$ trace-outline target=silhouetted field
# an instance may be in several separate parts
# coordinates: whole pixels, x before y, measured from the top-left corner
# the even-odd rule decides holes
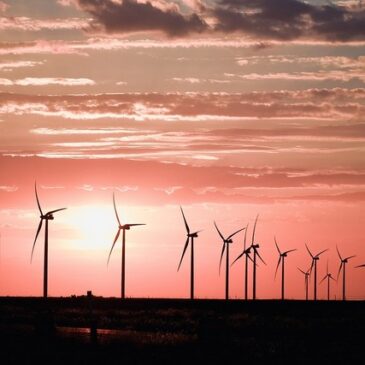
[[[128,300],[80,297],[76,298],[0,298],[0,316],[1,364],[34,364],[40,361],[49,364],[106,364],[123,363],[127,364],[152,363],[186,364],[191,363],[277,363],[281,362],[297,364],[341,362],[348,363],[364,363],[363,334],[365,327],[365,302],[349,302],[257,301],[253,302],[209,300],[127,299]]]

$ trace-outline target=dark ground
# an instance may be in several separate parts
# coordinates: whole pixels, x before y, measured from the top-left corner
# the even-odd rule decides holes
[[[171,364],[242,363],[269,363],[313,364],[322,363],[365,364],[365,341],[363,337],[365,328],[365,302],[252,301],[188,300],[126,299],[128,300],[80,297],[76,298],[53,298],[46,300],[39,298],[0,298],[0,364],[116,364],[167,363]],[[97,328],[97,336],[94,330],[89,330]]]

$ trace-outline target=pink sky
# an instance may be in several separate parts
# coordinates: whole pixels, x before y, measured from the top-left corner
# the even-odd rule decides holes
[[[185,240],[185,232],[179,206],[183,206],[190,225],[197,230],[203,230],[196,242],[196,297],[221,299],[224,295],[224,275],[218,273],[221,242],[213,225],[214,219],[224,233],[228,234],[249,224],[249,238],[256,214],[261,214],[256,231],[262,255],[269,265],[258,267],[258,298],[280,298],[280,276],[273,280],[278,257],[274,242],[275,235],[282,250],[297,248],[287,259],[286,294],[287,298],[303,298],[305,281],[297,268],[308,269],[310,262],[305,243],[315,252],[330,248],[319,262],[319,279],[325,275],[327,260],[331,272],[336,278],[339,265],[336,244],[344,256],[357,255],[348,265],[347,298],[365,299],[365,270],[353,267],[365,263],[365,165],[364,161],[365,137],[365,8],[358,1],[321,1],[279,0],[284,11],[279,14],[271,0],[233,1],[134,1],[55,0],[49,1],[2,0],[0,4],[0,208],[0,295],[41,295],[43,266],[43,234],[38,240],[32,265],[30,255],[39,217],[34,194],[34,181],[37,180],[42,207],[45,211],[67,206],[50,224],[49,291],[50,296],[84,294],[88,289],[102,296],[120,296],[120,241],[107,268],[106,261],[117,227],[112,204],[112,192],[116,194],[120,216],[127,223],[147,223],[127,232],[126,295],[134,297],[189,297],[189,254],[178,273],[177,268]],[[231,268],[231,298],[243,297],[243,261]],[[243,236],[240,232],[231,247],[232,261],[243,249]],[[332,296],[340,297],[342,285],[333,283]],[[318,297],[326,298],[326,286],[321,283]]]

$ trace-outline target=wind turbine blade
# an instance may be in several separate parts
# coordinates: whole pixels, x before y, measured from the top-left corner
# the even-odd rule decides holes
[[[317,254],[316,257],[318,257],[325,252],[329,250],[327,249],[326,249],[322,251]]]
[[[225,243],[224,241],[222,248],[220,259],[219,268],[219,272],[220,274],[221,266],[221,265],[225,249]]]
[[[362,264],[355,267],[356,268],[360,268],[365,267],[365,264]]]
[[[330,279],[336,282],[338,281],[331,276],[329,276]]]
[[[288,254],[288,253],[296,251],[298,249],[290,249],[292,250],[285,251],[284,254]]]
[[[121,229],[118,229],[117,233],[113,242],[111,249],[109,253],[107,264],[108,266],[110,259],[111,255],[116,242],[117,242],[119,236],[121,231]]]
[[[179,271],[181,264],[183,260],[183,258],[187,249],[189,242],[189,236],[188,236],[184,246],[183,252],[179,263],[177,271]]]
[[[234,262],[230,265],[233,266],[233,264],[241,258],[245,253],[244,251],[233,261]]]
[[[145,224],[129,224],[127,225],[131,227],[134,226],[138,226],[147,225]]]
[[[356,255],[351,255],[353,256],[346,257],[345,260],[348,260],[352,258],[356,257]]]
[[[280,255],[281,255],[281,251],[280,250],[275,236],[274,235],[274,240],[277,250],[279,254]]]
[[[259,253],[257,249],[255,249],[255,251],[258,256],[262,262],[266,265],[267,265],[265,261],[263,259]]]
[[[244,243],[244,252],[246,249],[246,240],[247,236],[248,224],[247,224],[245,228]]]
[[[329,273],[329,264],[327,259],[326,272],[327,276]]]
[[[33,255],[36,242],[39,234],[42,227],[43,219],[41,219],[39,223],[35,238],[32,249],[31,254],[31,261],[32,263],[32,259]]]
[[[338,279],[340,274],[343,266],[343,261],[341,261],[341,262],[338,273],[337,277],[337,281]]]
[[[313,260],[314,257],[310,250],[309,249],[306,243],[305,245],[306,247],[308,252],[312,258]]]
[[[36,199],[38,207],[39,210],[42,216],[43,216],[43,214],[40,204],[38,195],[37,190],[37,185],[35,181],[35,191]]]
[[[214,220],[214,224],[216,228],[216,229],[220,236],[223,241],[225,241],[225,239],[222,234],[218,228],[218,227],[215,221]]]
[[[182,207],[180,205],[180,208],[183,218],[187,233],[190,234],[190,229],[187,222],[186,218],[183,211]]]
[[[114,191],[113,193],[113,204],[115,213],[119,226],[121,226],[122,225],[119,218],[116,206],[115,197]]]
[[[46,213],[46,215],[52,214],[63,210],[66,210],[68,208],[59,208],[61,209],[57,209]]]
[[[276,279],[277,272],[279,268],[281,261],[282,258],[280,254],[279,256],[279,259],[277,264],[275,272],[275,276],[274,276]]]
[[[309,271],[309,275],[311,275],[314,265],[314,261],[315,262],[313,258],[312,261]]]
[[[256,226],[259,215],[257,215],[255,221],[253,230],[252,239],[251,245],[255,244],[254,243],[255,234]]]
[[[249,253],[246,253],[246,254],[250,261],[251,259],[252,263],[254,263],[253,259],[250,257]],[[257,264],[256,263],[256,265],[257,265]]]
[[[340,253],[337,245],[336,244],[336,249],[339,257],[341,261],[343,260]]]
[[[246,229],[246,227],[242,228],[236,231],[229,236],[228,235],[227,240],[231,238],[238,233]]]
[[[297,267],[298,270],[305,275],[307,274],[304,272],[304,271]]]

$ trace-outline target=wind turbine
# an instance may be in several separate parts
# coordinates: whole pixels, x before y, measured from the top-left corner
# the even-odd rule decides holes
[[[337,281],[338,279],[342,269],[343,269],[343,288],[342,286],[343,292],[343,301],[347,300],[346,299],[346,264],[347,264],[349,259],[353,258],[357,255],[353,255],[345,258],[342,258],[338,248],[336,244],[336,249],[341,262],[338,273],[337,277]]]
[[[296,251],[296,249],[286,250],[288,251],[282,252],[281,252],[275,237],[274,238],[275,244],[279,254],[279,258],[275,273],[275,277],[276,277],[278,269],[280,265],[281,262],[282,266],[282,276],[281,295],[281,299],[284,300],[284,280],[285,278],[284,273],[285,263],[285,259],[290,252]]]
[[[200,231],[198,231],[191,233],[185,216],[182,208],[180,207],[184,222],[187,233],[187,238],[184,247],[183,251],[178,267],[178,272],[179,270],[183,260],[183,258],[188,247],[190,240],[191,246],[191,264],[190,285],[190,299],[194,299],[194,238],[197,238]]]
[[[306,244],[305,243],[306,248],[312,259],[312,261],[310,269],[310,273],[311,273],[313,268],[314,268],[314,300],[317,300],[317,261],[319,260],[319,256],[323,253],[327,251],[329,249],[326,249],[320,252],[316,255],[313,255]]]
[[[308,301],[308,296],[309,282],[310,274],[310,270],[309,268],[306,272],[299,268],[298,269],[305,277],[305,289],[306,297],[306,301]]]
[[[327,267],[326,274],[321,281],[320,284],[325,280],[327,279],[327,300],[330,300],[330,280],[336,281],[332,276],[332,275],[333,274],[329,273],[328,266],[328,260],[327,263]]]
[[[256,298],[256,270],[257,262],[256,264],[257,259],[257,255],[261,261],[266,265],[265,261],[263,260],[258,251],[259,246],[260,247],[258,243],[255,244],[254,240],[255,238],[255,234],[256,226],[259,215],[257,215],[255,221],[253,230],[251,246],[250,246],[253,250],[254,251],[253,258],[253,300],[257,299]]]
[[[37,189],[37,185],[35,182],[35,193],[37,204],[40,214],[40,220],[34,241],[31,254],[31,263],[32,261],[33,255],[36,242],[44,221],[45,221],[45,226],[44,261],[44,267],[43,288],[43,297],[47,299],[48,293],[48,223],[49,220],[54,220],[53,214],[60,211],[64,210],[67,208],[62,208],[43,213],[39,200]]]
[[[118,225],[118,230],[109,253],[108,259],[108,263],[109,265],[110,258],[114,247],[117,241],[121,231],[123,232],[122,237],[122,253],[121,274],[121,298],[124,299],[125,297],[125,245],[126,247],[125,232],[126,230],[130,230],[131,227],[144,225],[146,224],[126,224],[122,225],[118,215],[115,199],[115,195],[113,192],[113,204],[116,217]]]
[[[251,247],[250,245],[247,249],[246,246],[246,239],[247,237],[248,223],[246,227],[245,226],[244,244],[244,248],[242,252],[234,261],[231,266],[238,260],[243,256],[245,256],[245,282],[244,280],[245,285],[244,289],[245,295],[245,300],[249,299],[248,298],[248,260],[250,260],[253,262],[252,258],[250,256],[251,251]]]
[[[233,239],[232,241],[233,236],[245,229],[246,228],[242,228],[236,231],[230,235],[226,238],[224,237],[218,228],[218,227],[215,221],[214,224],[217,231],[223,242],[223,244],[220,258],[219,269],[220,272],[222,260],[225,250],[226,250],[226,278],[225,295],[225,299],[228,300],[229,298],[229,244],[233,243]]]

